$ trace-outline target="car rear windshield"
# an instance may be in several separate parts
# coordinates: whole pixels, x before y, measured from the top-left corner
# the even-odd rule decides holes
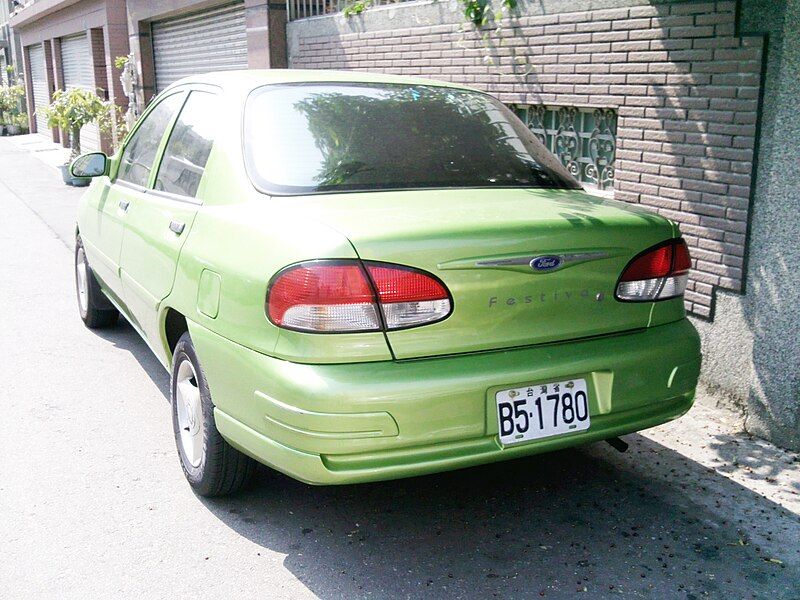
[[[295,84],[262,87],[252,93],[246,105],[244,132],[247,170],[257,189],[270,194],[295,194],[398,189],[472,187],[581,188],[568,172],[529,129],[502,103],[482,93],[436,86],[371,84]]]

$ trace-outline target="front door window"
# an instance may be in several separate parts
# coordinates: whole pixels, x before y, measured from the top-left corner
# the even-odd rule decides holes
[[[179,93],[168,96],[150,111],[128,142],[122,154],[116,179],[143,187],[147,187],[157,152],[166,129],[172,121],[176,111],[180,108],[184,98],[184,94]]]

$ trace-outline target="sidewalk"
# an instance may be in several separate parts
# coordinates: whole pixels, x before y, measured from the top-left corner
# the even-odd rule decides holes
[[[16,136],[11,136],[4,138],[15,145],[21,150],[33,154],[37,159],[50,166],[57,168],[66,162],[70,154],[70,149],[55,143],[47,137],[40,134],[39,133]]]
[[[13,194],[21,200],[72,250],[74,244],[75,224],[78,200],[87,188],[76,188],[65,185],[58,167],[66,162],[71,152],[38,133],[28,135],[0,137],[0,201],[5,198],[5,194]]]

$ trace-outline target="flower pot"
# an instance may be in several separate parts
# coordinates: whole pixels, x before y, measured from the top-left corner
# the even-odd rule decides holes
[[[7,127],[6,125],[6,130],[7,134],[12,136],[15,135],[19,135],[21,132],[20,127],[16,125],[8,125]]]
[[[62,178],[65,184],[76,187],[83,187],[88,186],[91,181],[91,178],[81,178],[72,176],[69,170],[70,164],[60,165],[60,167]]]

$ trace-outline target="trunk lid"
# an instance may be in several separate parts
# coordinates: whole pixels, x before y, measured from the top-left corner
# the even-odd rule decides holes
[[[335,228],[350,240],[361,259],[407,265],[428,271],[443,280],[453,297],[453,314],[439,323],[387,333],[393,354],[399,359],[500,349],[587,337],[647,327],[653,303],[622,303],[614,299],[615,284],[627,263],[641,251],[675,235],[670,221],[637,207],[570,190],[490,189],[455,189],[376,192],[298,197],[282,199],[306,216]]]

